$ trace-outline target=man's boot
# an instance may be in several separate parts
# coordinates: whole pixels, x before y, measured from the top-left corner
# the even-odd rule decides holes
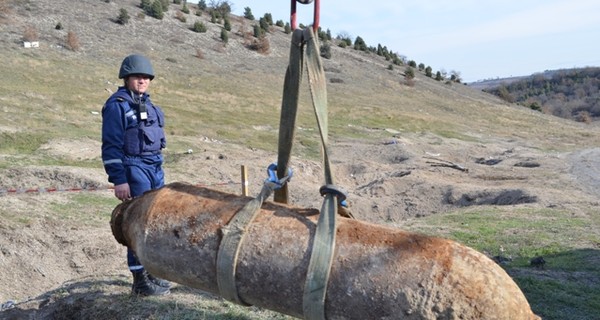
[[[149,280],[153,283],[161,287],[168,288],[170,289],[172,286],[170,282],[161,278],[156,277],[149,273],[147,275]]]
[[[134,279],[132,289],[132,293],[135,294],[144,296],[157,295],[165,295],[170,293],[170,289],[158,285],[152,282],[148,277],[148,274],[145,270],[143,271],[132,272]]]

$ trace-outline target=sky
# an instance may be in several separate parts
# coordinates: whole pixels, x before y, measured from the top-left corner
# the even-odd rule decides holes
[[[379,43],[399,55],[431,67],[434,71],[458,72],[464,82],[528,75],[549,70],[595,66],[600,66],[600,0],[400,0],[394,1],[320,0],[320,25],[324,31],[329,29],[333,37],[341,34],[350,35],[353,40],[359,35],[369,46],[377,47]],[[288,23],[290,15],[290,1],[254,0],[230,0],[233,14],[243,16],[246,7],[250,8],[256,20],[270,12],[274,21],[281,20]],[[312,24],[314,3],[306,5],[297,3],[298,22],[307,25]]]

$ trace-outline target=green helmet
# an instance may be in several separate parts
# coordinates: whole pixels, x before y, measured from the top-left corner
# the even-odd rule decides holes
[[[120,68],[119,75],[119,79],[125,78],[131,75],[138,74],[148,75],[151,81],[154,77],[154,71],[152,66],[149,60],[144,56],[136,54],[133,54],[126,57],[123,61]]]

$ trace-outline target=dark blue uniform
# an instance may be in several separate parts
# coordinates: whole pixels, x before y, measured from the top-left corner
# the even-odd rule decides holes
[[[103,123],[102,128],[102,158],[105,170],[108,175],[108,181],[116,185],[125,183],[129,184],[132,197],[137,197],[150,190],[159,188],[164,185],[164,173],[162,169],[163,158],[161,151],[166,145],[166,140],[164,132],[164,115],[161,109],[153,104],[146,92],[141,96],[136,95],[121,86],[106,102],[102,110]],[[143,267],[132,252],[128,249],[128,264],[131,271],[143,270]]]

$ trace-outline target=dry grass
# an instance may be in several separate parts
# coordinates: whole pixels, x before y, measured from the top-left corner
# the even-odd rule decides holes
[[[147,17],[139,9],[137,0],[119,2],[136,18],[125,27],[109,21],[118,14],[114,6],[94,0],[70,1],[37,1],[31,15],[48,14],[47,19],[30,20],[11,12],[12,1],[0,0],[0,16],[10,14],[15,23],[8,25],[0,36],[2,44],[3,75],[0,79],[0,168],[19,168],[25,165],[44,167],[51,165],[99,168],[99,162],[70,160],[40,152],[40,147],[55,140],[99,139],[101,122],[99,112],[110,91],[122,83],[117,79],[118,65],[124,56],[133,52],[144,53],[152,59],[158,76],[151,84],[152,99],[166,111],[169,152],[175,154],[189,148],[198,149],[206,145],[199,141],[223,141],[252,150],[275,152],[284,75],[288,63],[289,37],[278,27],[267,36],[261,53],[247,49],[251,37],[246,19],[232,19],[235,35],[230,38],[227,48],[218,50],[220,26],[210,23],[208,15],[199,16],[187,15],[186,26],[172,14],[161,21]],[[418,72],[410,85],[406,85],[401,70],[388,70],[389,62],[378,56],[332,45],[332,59],[324,60],[328,85],[330,140],[334,142],[347,139],[377,146],[394,134],[407,148],[414,147],[422,153],[442,146],[456,159],[467,159],[466,148],[478,149],[482,156],[513,145],[550,157],[556,153],[598,146],[599,128],[553,117],[505,103],[494,97],[462,85],[437,82]],[[456,239],[496,255],[502,247],[512,255],[521,257],[511,269],[518,277],[537,310],[548,310],[548,319],[560,319],[560,309],[567,309],[584,319],[595,306],[590,302],[578,310],[568,309],[593,299],[573,298],[566,304],[561,302],[563,292],[598,297],[599,287],[578,279],[581,290],[565,285],[557,285],[526,269],[526,256],[542,253],[552,255],[553,274],[577,269],[565,262],[571,258],[588,268],[577,272],[597,272],[597,267],[582,262],[585,256],[597,259],[600,242],[596,229],[600,222],[594,210],[583,208],[582,200],[574,199],[555,207],[533,209],[506,207],[481,210],[469,208],[448,214],[407,221],[406,227]],[[131,315],[158,319],[167,314],[174,318],[257,319],[278,316],[261,310],[246,310],[210,296],[199,302],[198,293],[184,290],[164,300],[132,301],[128,295],[128,281],[116,276],[109,279],[91,279],[88,293],[70,297],[94,312],[107,311],[115,304]],[[31,200],[14,200],[5,208],[26,207],[22,212],[37,212],[40,216],[29,218],[28,225],[44,223],[45,216],[65,215],[69,231],[88,227],[73,220],[87,218],[76,214],[87,205],[105,213],[114,203],[104,198],[100,202],[84,197],[72,197],[66,203],[48,204],[50,197]],[[294,155],[303,159],[318,159],[320,147],[306,80],[301,89],[297,144]],[[559,170],[534,174],[489,171],[474,174],[474,178],[491,184],[526,183],[539,185],[539,189],[560,190]],[[78,52],[64,50],[65,33],[53,29],[56,21],[71,21],[69,28],[77,30]],[[68,285],[50,292],[54,307],[74,312],[64,293],[83,289]],[[27,25],[39,31],[40,48],[25,51],[20,42]],[[208,33],[195,33],[188,28],[197,21],[205,22]],[[77,19],[76,12],[92,12],[90,19]],[[368,168],[370,159],[379,155],[367,153],[363,162]],[[26,216],[3,212],[13,220]],[[548,299],[535,286],[546,287]],[[582,247],[595,248],[592,253],[579,251]],[[189,167],[182,167],[180,175],[189,174]],[[93,290],[108,285],[103,294]],[[86,297],[96,297],[92,307]],[[174,160],[166,166],[179,166]],[[415,187],[427,183],[417,180]],[[173,43],[164,39],[182,39]]]

